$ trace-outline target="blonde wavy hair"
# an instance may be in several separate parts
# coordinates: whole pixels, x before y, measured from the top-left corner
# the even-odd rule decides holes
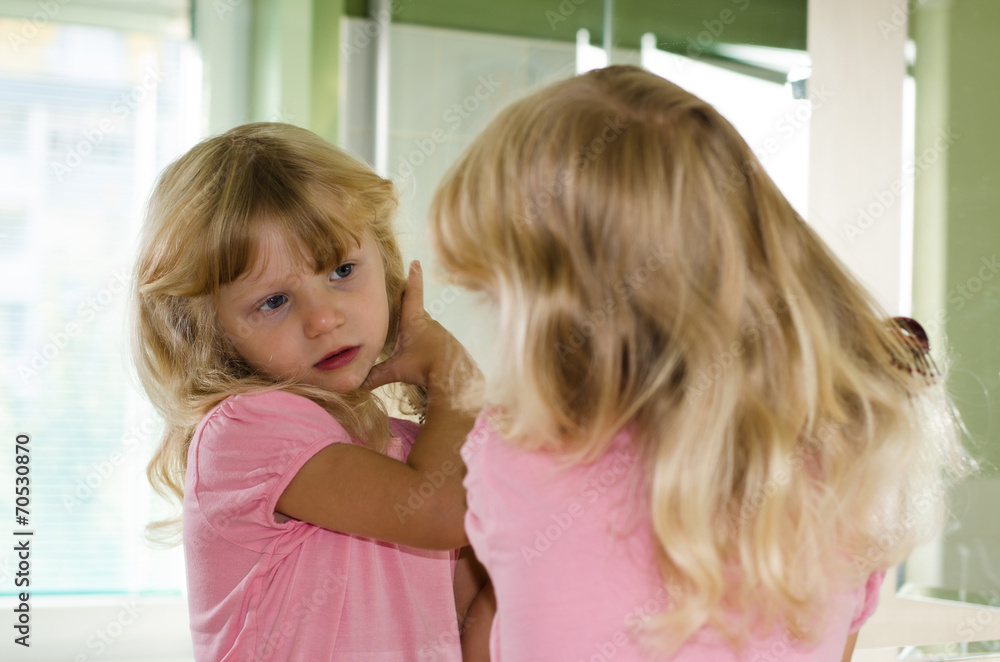
[[[151,483],[164,495],[182,500],[188,448],[196,425],[211,408],[230,395],[279,388],[304,395],[325,408],[357,440],[379,450],[390,435],[387,411],[378,397],[364,390],[342,394],[304,385],[277,381],[253,369],[237,352],[217,320],[215,298],[222,286],[237,279],[255,264],[264,228],[275,227],[317,271],[335,268],[354,244],[360,244],[366,234],[374,238],[381,255],[390,310],[390,326],[381,357],[387,356],[395,343],[405,273],[392,222],[398,203],[394,186],[355,158],[304,129],[281,123],[258,123],[241,126],[203,141],[165,169],[154,188],[145,219],[135,276],[133,354],[140,383],[165,422],[165,433],[147,471]],[[152,538],[175,542],[178,520],[153,523],[146,532]]]
[[[738,132],[710,105],[668,81],[635,67],[610,67],[550,86],[506,108],[458,159],[436,193],[429,215],[433,242],[442,265],[458,285],[487,294],[499,311],[498,376],[487,395],[502,433],[521,448],[555,452],[573,461],[586,462],[605,454],[615,433],[629,425],[645,466],[661,575],[673,598],[671,608],[651,621],[645,635],[664,652],[673,651],[705,624],[739,644],[751,632],[783,625],[797,638],[810,641],[832,592],[857,585],[872,571],[896,564],[940,525],[946,484],[971,466],[959,440],[959,422],[914,335],[889,320],[779,192]]]

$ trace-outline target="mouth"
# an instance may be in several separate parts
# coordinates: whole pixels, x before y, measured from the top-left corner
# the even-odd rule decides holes
[[[314,365],[316,369],[327,371],[338,369],[352,362],[360,350],[359,346],[341,348],[331,353]]]

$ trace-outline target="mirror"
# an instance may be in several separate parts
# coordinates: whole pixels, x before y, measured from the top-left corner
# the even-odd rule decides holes
[[[952,517],[939,540],[916,553],[907,566],[907,582],[937,590],[930,594],[1000,605],[1000,525],[994,506],[1000,502],[1000,433],[993,409],[1000,384],[1000,349],[992,333],[1000,314],[1000,279],[993,278],[1000,269],[996,254],[1000,231],[995,219],[1000,206],[997,165],[990,159],[1000,145],[1000,133],[991,110],[1000,99],[1000,89],[987,73],[988,65],[1000,52],[995,36],[1000,28],[1000,6],[983,0],[919,3],[909,18],[916,112],[914,157],[907,166],[914,178],[914,311],[917,318],[925,321],[933,346],[947,348],[947,354],[936,355],[950,365],[949,389],[968,429],[974,453],[981,463],[981,472],[956,487],[952,501]]]
[[[423,221],[435,184],[473,136],[507,103],[542,85],[606,61],[605,39],[613,44],[610,62],[644,64],[712,102],[739,128],[794,205],[806,214],[810,113],[809,98],[806,54],[807,4],[806,0],[716,0],[686,3],[561,1],[541,5],[524,1],[480,8],[474,17],[450,3],[389,4],[387,121],[381,155],[376,154],[374,91],[379,56],[376,48],[361,48],[346,62],[346,104],[341,111],[341,143],[373,162],[381,162],[403,190],[401,225],[408,258],[420,258],[434,275],[432,252],[426,242]],[[953,3],[927,0],[871,26],[883,35],[908,28],[908,77],[904,117],[903,191],[887,194],[900,197],[904,220],[903,256],[912,258],[912,304],[905,293],[896,314],[912,314],[928,328],[937,360],[950,366],[950,391],[965,420],[984,471],[957,487],[952,498],[952,516],[940,538],[919,549],[905,568],[906,592],[990,604],[1000,590],[1000,524],[990,510],[1000,499],[1000,440],[991,408],[1000,372],[1000,349],[986,331],[1000,313],[1000,266],[992,248],[1000,244],[1000,226],[990,221],[1000,205],[996,168],[989,162],[1000,136],[989,115],[999,92],[987,68],[996,58],[1000,8],[986,0]],[[430,283],[427,294],[428,310],[459,335],[489,372],[492,343],[487,309],[461,290]],[[360,16],[349,19],[341,38],[357,46],[368,24]],[[859,210],[858,223],[876,221],[880,191],[873,184],[871,208]],[[903,288],[908,293],[910,276],[904,273]]]

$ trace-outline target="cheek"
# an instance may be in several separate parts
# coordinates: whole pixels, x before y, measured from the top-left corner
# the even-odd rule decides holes
[[[222,330],[232,343],[242,354],[247,346],[252,344],[256,335],[262,331],[263,320],[256,314],[246,316],[233,314],[225,311],[217,312],[217,319]]]
[[[229,337],[240,356],[249,363],[260,369],[273,362],[270,357],[275,356],[285,357],[288,351],[283,346],[282,339],[279,334],[269,333],[267,329],[248,326],[244,327],[246,332],[241,338],[230,333]]]

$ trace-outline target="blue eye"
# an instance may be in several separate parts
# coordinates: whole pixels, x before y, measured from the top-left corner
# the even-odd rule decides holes
[[[345,278],[351,275],[355,266],[353,263],[345,263],[334,269],[331,273],[331,279],[333,280]]]
[[[275,295],[266,299],[258,308],[258,310],[265,311],[270,311],[275,310],[283,305],[287,300],[287,296],[283,295]]]

